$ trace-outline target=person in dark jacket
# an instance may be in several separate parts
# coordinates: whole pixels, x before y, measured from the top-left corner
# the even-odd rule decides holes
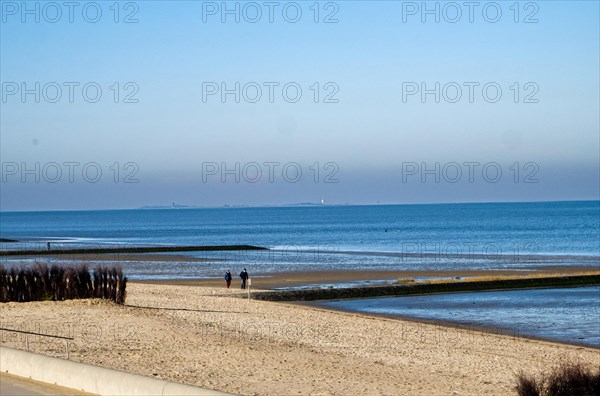
[[[241,284],[241,289],[245,289],[246,287],[247,280],[249,279],[249,275],[245,267],[241,273],[240,272]]]
[[[231,284],[232,278],[232,276],[230,270],[227,270],[224,277],[226,283],[226,287],[229,289]]]

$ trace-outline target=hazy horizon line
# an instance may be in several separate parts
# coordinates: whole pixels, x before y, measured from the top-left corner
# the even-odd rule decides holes
[[[75,212],[92,212],[115,211],[122,211],[145,210],[149,211],[156,210],[180,210],[203,209],[232,209],[255,208],[299,207],[325,207],[354,206],[408,206],[433,205],[490,204],[555,203],[578,202],[600,202],[600,198],[596,199],[551,200],[513,201],[481,201],[441,202],[405,203],[342,203],[326,204],[305,202],[301,203],[271,204],[223,204],[219,206],[203,206],[183,205],[179,206],[159,205],[148,205],[132,208],[91,209],[83,209],[41,210],[16,210],[6,211],[0,210],[0,214],[14,213]]]

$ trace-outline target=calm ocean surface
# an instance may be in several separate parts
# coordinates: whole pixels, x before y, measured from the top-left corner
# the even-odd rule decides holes
[[[450,322],[462,325],[486,327],[500,334],[508,334],[512,336],[530,336],[583,344],[600,347],[600,287],[544,289],[446,294],[418,296],[374,298],[314,303],[318,306],[352,311]]]
[[[600,201],[577,202],[348,206],[183,209],[56,212],[0,212],[0,237],[22,241],[18,243],[0,243],[2,250],[33,248],[44,250],[46,241],[51,241],[55,248],[104,246],[183,245],[217,245],[248,244],[267,247],[275,250],[267,252],[206,252],[186,253],[187,256],[210,260],[206,262],[132,262],[124,264],[132,279],[151,278],[159,279],[219,276],[225,268],[241,266],[253,267],[253,273],[294,270],[347,269],[418,269],[422,270],[449,269],[496,269],[528,267],[539,265],[600,265]]]

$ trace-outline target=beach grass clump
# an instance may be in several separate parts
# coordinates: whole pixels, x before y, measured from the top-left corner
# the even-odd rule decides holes
[[[0,264],[0,302],[20,302],[53,300],[58,301],[73,299],[102,298],[121,304],[125,302],[127,278],[119,267],[98,267],[93,270],[93,277],[87,265],[83,264],[76,266],[62,266],[54,264],[50,266],[46,264],[36,264],[31,267],[16,267],[6,268]]]
[[[585,396],[594,396],[600,394],[600,367],[593,368],[577,363],[563,363],[551,372],[543,374],[537,377],[523,373],[517,374],[517,384],[516,389],[519,396],[568,396],[572,395]]]

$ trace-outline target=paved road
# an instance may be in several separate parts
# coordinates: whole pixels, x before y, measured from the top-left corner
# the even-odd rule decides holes
[[[27,396],[50,395],[54,396],[61,395],[83,395],[83,393],[56,386],[43,384],[43,383],[29,381],[17,377],[0,374],[0,396]]]

